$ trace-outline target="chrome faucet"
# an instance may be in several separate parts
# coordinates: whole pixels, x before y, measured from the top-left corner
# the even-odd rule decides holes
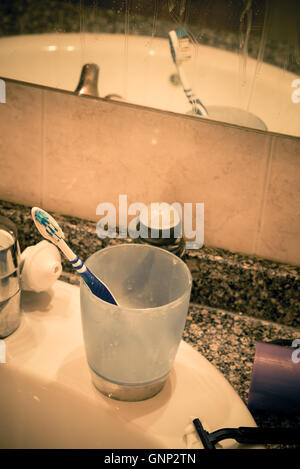
[[[18,328],[21,320],[20,297],[21,299],[20,272],[20,251],[16,226],[13,222],[5,217],[0,216],[0,339],[5,338]]]
[[[80,96],[83,95],[87,95],[97,97],[99,97],[98,86],[99,68],[97,64],[91,63],[89,64],[85,64],[82,68],[80,77],[79,82],[74,92],[76,94]],[[105,96],[104,99],[122,101],[126,101],[118,94],[112,93]]]
[[[98,83],[99,69],[98,65],[93,63],[85,64],[82,68],[80,77],[79,82],[75,90],[75,94],[82,95],[88,95],[92,96],[99,97],[98,87]]]

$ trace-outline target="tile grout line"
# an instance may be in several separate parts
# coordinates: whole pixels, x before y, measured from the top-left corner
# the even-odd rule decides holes
[[[268,146],[266,162],[265,167],[265,174],[262,188],[261,193],[261,198],[258,216],[257,227],[256,234],[253,247],[253,254],[257,256],[257,253],[260,241],[260,237],[263,224],[263,220],[266,202],[267,197],[267,193],[269,185],[271,170],[271,168],[276,137],[270,136],[270,142]]]

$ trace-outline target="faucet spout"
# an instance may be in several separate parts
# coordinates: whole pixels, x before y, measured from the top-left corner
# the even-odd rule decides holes
[[[98,65],[93,63],[85,64],[82,68],[80,77],[79,82],[74,92],[75,94],[79,95],[88,95],[92,96],[99,97],[98,87],[98,83],[99,69]]]

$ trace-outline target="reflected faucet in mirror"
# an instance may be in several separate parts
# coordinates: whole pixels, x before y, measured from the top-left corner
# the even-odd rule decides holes
[[[90,64],[85,64],[82,68],[80,78],[77,86],[75,90],[75,94],[79,95],[88,95],[92,96],[99,97],[98,86],[99,68],[97,64],[93,63],[88,63]]]
[[[183,75],[183,70],[181,70],[180,77],[184,91],[189,101],[192,106],[191,110],[186,112],[186,114],[197,117],[201,116],[220,121],[263,130],[267,130],[265,123],[255,115],[246,110],[241,109],[229,106],[210,106],[206,108],[204,106],[198,98],[192,92],[190,96],[186,91],[185,80],[182,80]],[[96,97],[100,96],[98,89],[99,67],[96,63],[89,63],[82,66],[79,82],[74,92],[74,93],[80,96],[86,95]],[[122,96],[116,93],[110,93],[104,96],[104,99],[119,101],[125,101]],[[174,60],[175,63],[178,69],[182,68]]]
[[[91,64],[86,64],[82,67],[79,81],[74,93],[79,96],[86,95],[95,97],[99,97],[98,85],[99,73],[99,69],[98,65],[94,63],[89,63]],[[119,94],[111,93],[104,97],[104,99],[114,100],[121,101],[126,101]]]

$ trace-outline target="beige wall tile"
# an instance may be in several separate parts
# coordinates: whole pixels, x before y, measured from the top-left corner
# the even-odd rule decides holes
[[[59,207],[62,212],[96,219],[96,207],[101,202],[117,203],[119,194],[127,194],[129,203],[135,201],[147,203],[153,200],[172,200],[171,180],[165,169],[167,155],[167,167],[172,166],[172,155],[168,153],[168,149],[160,145],[157,137],[164,123],[159,122],[156,113],[125,106],[84,98],[74,97],[66,94],[47,92],[45,99],[45,173],[48,177],[44,184],[44,203],[49,209]],[[163,133],[169,133],[167,128]]]
[[[274,137],[274,142],[266,190],[266,193],[262,218],[261,231],[259,237],[257,251],[258,255],[279,261],[300,265],[300,140],[292,139],[285,137]]]
[[[168,114],[85,98],[81,99],[64,93],[45,91],[45,114],[44,145],[45,149],[44,170],[47,177],[44,181],[44,207],[66,213],[96,219],[96,207],[101,202],[117,203],[119,194],[127,194],[129,203],[135,201],[147,203],[155,201],[178,202],[205,202],[205,243],[238,251],[252,253],[256,236],[269,141],[269,136],[259,133],[197,121]]]
[[[242,130],[237,128],[198,123],[193,121],[192,129],[190,123],[186,122],[186,128],[181,137],[183,144],[182,152],[176,154],[174,162],[178,184],[177,191],[177,198],[182,201],[193,202],[205,202],[205,241],[207,245],[222,247],[235,251],[253,253],[257,227],[270,138],[264,134]]]
[[[40,89],[7,81],[6,84],[6,104],[0,104],[0,198],[11,201],[27,204],[37,204],[40,200],[41,144],[42,120],[42,92]]]
[[[90,219],[97,220],[96,207],[100,202],[113,202],[117,207],[119,194],[128,194],[128,204],[134,202],[149,203],[155,201],[205,203],[205,244],[261,256],[295,264],[300,264],[299,228],[300,185],[299,174],[299,140],[235,128],[156,111],[83,97],[79,98],[71,94],[28,86],[7,81],[7,104],[0,104],[0,198],[30,205],[40,204],[46,209]],[[275,142],[270,153],[271,141]]]

